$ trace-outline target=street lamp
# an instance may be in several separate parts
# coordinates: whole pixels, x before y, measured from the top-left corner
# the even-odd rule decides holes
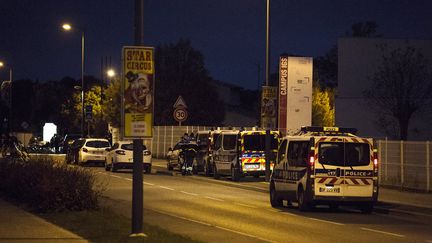
[[[82,110],[81,129],[81,133],[84,138],[84,135],[84,91],[84,50],[85,44],[84,31],[81,31],[82,35],[81,36],[81,100]],[[71,31],[73,30],[72,26],[68,23],[64,23],[62,26],[63,30],[66,31]]]
[[[11,127],[12,125],[12,86],[13,82],[12,69],[8,64],[7,66],[9,66],[9,81],[10,85],[9,102],[9,131],[12,131]],[[6,66],[7,65],[1,61],[0,62],[0,69]]]

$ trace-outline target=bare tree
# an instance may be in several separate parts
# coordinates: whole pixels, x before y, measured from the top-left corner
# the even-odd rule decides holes
[[[432,76],[429,67],[429,62],[420,51],[410,46],[395,49],[389,52],[387,46],[381,46],[383,53],[381,64],[370,79],[372,82],[370,89],[364,91],[363,93],[368,103],[377,109],[377,121],[379,124],[385,121],[382,127],[387,129],[383,130],[389,132],[388,128],[396,125],[399,134],[391,134],[403,140],[407,140],[410,121],[413,116],[423,114],[430,111],[432,103]]]

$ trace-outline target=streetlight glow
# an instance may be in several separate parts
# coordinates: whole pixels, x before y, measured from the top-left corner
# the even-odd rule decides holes
[[[70,24],[66,23],[62,25],[62,28],[67,31],[69,31],[73,28],[72,27]]]
[[[112,78],[113,77],[116,75],[115,71],[113,69],[109,69],[107,72],[108,77]]]
[[[4,63],[0,61],[0,67],[3,67],[4,65]]]

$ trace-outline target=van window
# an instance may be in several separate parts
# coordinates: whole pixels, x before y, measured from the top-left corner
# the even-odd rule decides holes
[[[223,146],[224,150],[234,150],[236,148],[237,136],[238,135],[224,135],[223,138]]]
[[[283,140],[283,141],[280,146],[278,152],[278,156],[277,163],[280,163],[285,157],[286,148],[287,144],[287,140]]]
[[[221,148],[222,138],[221,136],[217,136],[216,141],[215,139],[214,145],[212,149],[217,150],[220,148]]]
[[[319,162],[323,164],[333,165],[340,166],[360,166],[369,165],[370,161],[370,151],[369,144],[365,143],[350,143],[330,142],[320,143],[319,148]]]
[[[309,145],[309,141],[292,141],[289,143],[288,150],[288,164],[292,166],[307,166],[308,156]]]
[[[253,135],[244,135],[243,138],[243,142],[244,148],[245,150],[256,151],[265,151],[265,134],[255,134]],[[270,135],[271,139],[271,150],[277,150],[278,148],[278,142],[277,138],[275,138],[273,134]]]

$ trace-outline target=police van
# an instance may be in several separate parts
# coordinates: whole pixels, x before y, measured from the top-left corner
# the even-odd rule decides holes
[[[305,211],[318,204],[326,204],[335,209],[341,204],[357,205],[363,213],[371,213],[378,197],[378,168],[377,151],[373,145],[373,138],[362,138],[355,135],[357,129],[349,128],[327,127],[302,127],[300,133],[295,136],[287,136],[282,139],[279,147],[275,166],[270,181],[270,202],[273,207],[282,206],[283,200],[287,200],[289,204],[293,201],[298,202],[298,206],[301,211]]]
[[[249,175],[257,177],[264,175],[266,171],[265,150],[265,137],[266,131],[260,130],[253,130],[249,131],[239,130],[226,130],[221,132],[215,143],[213,150],[213,174],[215,179],[217,179],[222,175],[231,175],[232,181],[238,181],[241,177]],[[277,151],[279,139],[279,131],[270,131],[271,141],[271,157],[275,158]],[[270,164],[270,168],[272,170],[274,159]]]

